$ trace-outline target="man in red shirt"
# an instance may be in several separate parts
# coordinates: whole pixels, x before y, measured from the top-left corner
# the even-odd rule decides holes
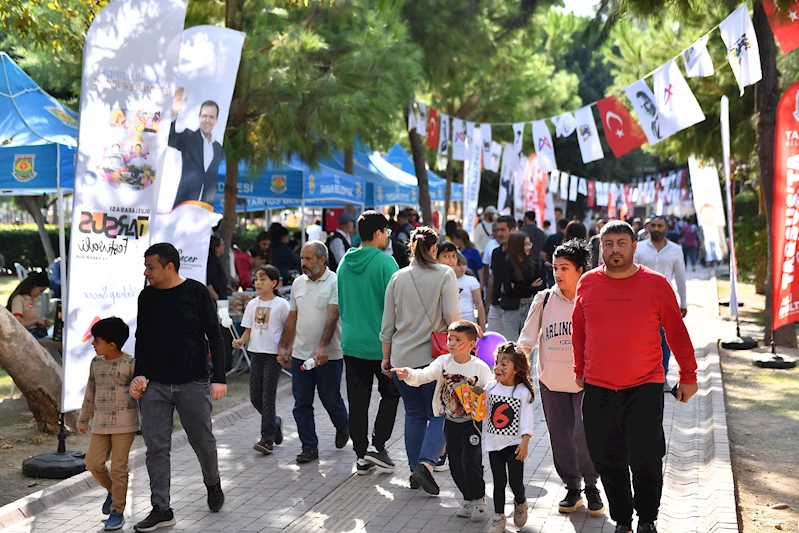
[[[694,350],[672,288],[664,276],[634,262],[636,239],[632,227],[622,221],[612,221],[603,227],[600,237],[604,265],[583,275],[578,285],[573,314],[573,342],[574,368],[577,384],[584,388],[583,417],[589,454],[602,480],[609,503],[611,518],[617,523],[615,533],[631,533],[633,509],[639,514],[637,533],[656,533],[655,525],[662,492],[662,459],[665,454],[665,439],[662,425],[664,401],[663,388],[664,378],[660,330],[662,326],[680,368],[680,379],[676,394],[677,401],[686,402],[698,391]],[[634,499],[630,484],[630,470],[635,494]]]

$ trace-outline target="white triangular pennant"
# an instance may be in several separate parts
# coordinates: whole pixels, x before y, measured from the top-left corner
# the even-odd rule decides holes
[[[492,140],[491,135],[492,133],[490,124],[481,124],[480,129],[482,141],[482,145],[484,164],[484,166],[489,159],[491,154],[491,142]]]
[[[567,112],[550,119],[556,128],[556,133],[557,137],[561,138],[570,136],[574,132],[577,127],[575,117],[571,112]]]
[[[439,139],[438,154],[444,156],[448,156],[449,151],[450,131],[449,133],[450,121],[450,117],[447,115],[442,113],[439,117]]]
[[[705,35],[695,42],[688,48],[682,52],[687,77],[707,77],[714,75],[714,68],[710,54],[707,49],[707,43],[710,35]]]
[[[568,199],[573,202],[577,201],[578,187],[578,177],[571,174],[570,178]]]
[[[728,59],[739,85],[740,95],[743,96],[745,87],[753,84],[762,79],[762,75],[757,38],[754,29],[746,3],[728,16],[719,26],[722,39],[726,45]]]
[[[560,181],[559,194],[562,199],[567,200],[569,196],[569,179],[570,175],[566,172],[560,172]]]
[[[526,123],[522,122],[513,124],[514,142],[514,149],[517,155],[517,157],[520,156],[523,150],[523,139],[525,127]]]
[[[577,192],[581,195],[584,196],[588,196],[588,190],[587,181],[586,179],[581,177],[578,182]]]
[[[595,120],[590,105],[577,110],[575,113],[578,141],[582,157],[584,163],[592,162],[603,158],[604,157]]]
[[[539,167],[541,171],[548,172],[556,169],[557,167],[551,134],[545,120],[533,121],[533,128],[532,126],[534,144],[538,158]]]
[[[659,113],[656,104],[655,96],[649,88],[644,80],[638,80],[626,88],[626,93],[636,112],[639,122],[643,129],[650,145],[655,145],[666,137],[662,134]]]
[[[426,137],[427,133],[426,129],[427,119],[427,109],[426,104],[421,102],[417,102],[417,113],[416,126],[417,132],[421,137]]]
[[[453,118],[452,123],[452,161],[464,161],[467,155],[466,140],[466,130],[464,121],[457,118]]]
[[[489,161],[488,169],[494,172],[499,172],[500,168],[500,161],[503,155],[503,149],[502,145],[492,140],[491,145],[491,149]],[[516,161],[512,161],[513,166],[516,166]],[[514,155],[514,159],[516,159]]]
[[[550,174],[548,189],[549,193],[557,194],[559,190],[560,184],[559,186],[560,180],[560,172],[556,170],[552,170]]]

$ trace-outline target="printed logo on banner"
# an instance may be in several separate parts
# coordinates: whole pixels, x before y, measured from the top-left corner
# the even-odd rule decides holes
[[[61,108],[53,106],[46,106],[45,110],[49,112],[64,123],[66,125],[70,127],[77,128],[77,120]]]
[[[131,110],[116,108],[110,112],[109,121],[111,132],[109,143],[103,150],[102,157],[97,158],[101,160],[96,169],[104,180],[115,188],[139,191],[152,185],[156,181],[155,162],[149,159],[150,145],[144,137],[157,134],[161,120],[161,111]]]
[[[270,190],[276,194],[280,194],[284,193],[287,189],[286,175],[273,175],[272,177]]]
[[[95,316],[92,320],[81,339],[81,342],[84,343],[88,342],[93,336],[91,332],[92,327],[98,322],[101,320],[98,316]]]
[[[748,39],[747,35],[744,32],[740,37],[733,45],[729,50],[729,54],[732,59],[737,59],[739,66],[741,65],[743,56],[745,52],[751,48],[751,44]]]
[[[362,190],[361,185],[362,184],[358,183],[356,185],[356,192],[355,194],[357,198],[360,198],[361,196]]]
[[[36,177],[37,174],[34,169],[35,163],[35,154],[15,154],[15,159],[13,165],[13,169],[12,174],[17,181],[22,182],[26,182]]]
[[[315,177],[312,175],[310,175],[308,181],[309,192],[312,194],[315,192]]]
[[[578,131],[580,136],[584,142],[588,141],[592,136],[592,130],[591,126],[587,124],[582,124],[584,125],[580,125]]]
[[[147,237],[149,227],[149,211],[141,209],[141,214],[127,212],[136,210],[112,207],[110,211],[124,213],[120,215],[114,215],[104,212],[96,212],[82,211],[78,227],[80,235],[77,244],[78,253],[75,257],[90,259],[106,259],[114,256],[126,254],[129,241]]]
[[[381,202],[383,201],[383,191],[381,186],[378,186],[377,191],[377,193],[378,201]]]

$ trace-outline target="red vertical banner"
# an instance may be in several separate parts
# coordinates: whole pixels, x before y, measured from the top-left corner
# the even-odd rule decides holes
[[[773,330],[799,320],[799,280],[797,280],[797,241],[799,237],[799,82],[795,82],[783,95],[777,108],[774,179],[774,191],[772,211],[773,258],[772,283],[773,311],[772,324]]]
[[[587,184],[588,190],[588,198],[587,202],[589,207],[594,207],[595,203],[596,189],[596,183],[592,180],[588,180]]]
[[[437,111],[431,107],[428,109],[427,124],[427,145],[432,148],[438,148],[439,134],[439,117]]]

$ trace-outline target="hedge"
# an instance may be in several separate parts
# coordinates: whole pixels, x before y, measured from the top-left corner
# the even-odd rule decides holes
[[[45,268],[49,265],[42,244],[41,239],[35,225],[28,224],[17,226],[16,225],[0,225],[0,253],[4,256],[6,269],[13,270],[13,264],[17,262],[28,268],[40,267]],[[59,236],[58,227],[54,225],[46,225],[48,233],[55,255],[59,256]],[[69,245],[70,227],[66,227],[67,248]]]

